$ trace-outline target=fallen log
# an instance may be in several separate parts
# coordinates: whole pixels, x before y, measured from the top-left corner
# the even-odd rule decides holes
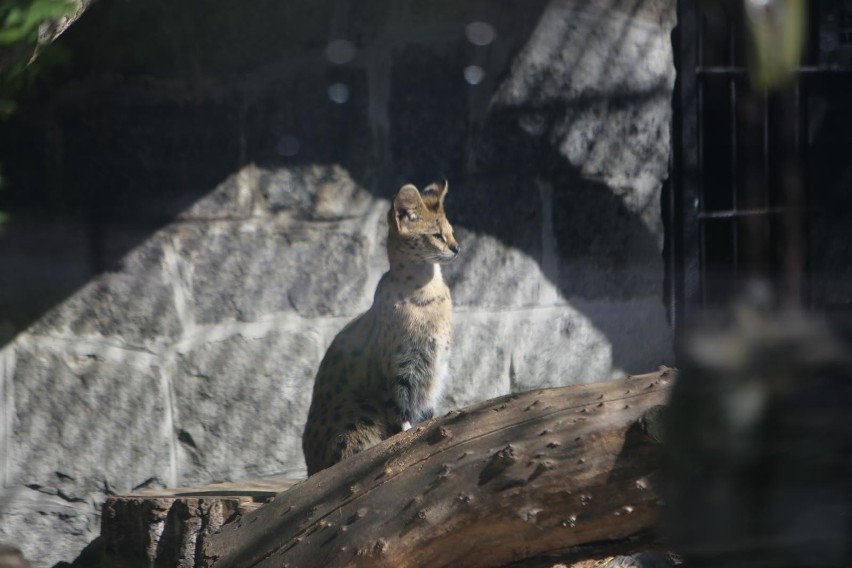
[[[514,394],[478,404],[415,427],[307,479],[265,505],[225,525],[204,541],[202,565],[216,568],[334,566],[406,567],[530,565],[558,560],[563,562],[645,550],[655,545],[659,500],[654,484],[663,458],[660,443],[661,415],[675,372],[663,367],[657,372],[614,381]]]

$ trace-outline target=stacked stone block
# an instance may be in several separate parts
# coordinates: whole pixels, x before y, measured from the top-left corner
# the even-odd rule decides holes
[[[660,193],[668,168],[670,104],[674,78],[670,40],[675,6],[663,0],[492,2],[246,2],[238,9],[224,0],[207,4],[203,19],[190,5],[162,0],[146,3],[96,2],[58,41],[70,51],[71,64],[22,103],[18,114],[0,134],[0,157],[5,182],[0,207],[11,218],[0,230],[0,539],[18,544],[36,567],[71,559],[98,534],[100,505],[107,496],[144,487],[191,485],[250,477],[303,475],[301,437],[315,371],[327,345],[347,321],[370,306],[375,285],[386,267],[384,247],[388,202],[399,185],[449,179],[448,213],[462,246],[462,256],[444,270],[456,304],[454,353],[443,411],[509,392],[595,380],[649,370],[671,359],[671,339],[664,309]]]

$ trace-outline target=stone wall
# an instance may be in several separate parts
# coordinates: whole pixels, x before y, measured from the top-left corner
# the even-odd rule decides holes
[[[674,4],[665,0],[565,0],[442,2],[242,2],[180,3],[99,1],[58,40],[70,53],[70,65],[43,83],[0,132],[1,210],[10,215],[0,232],[0,538],[19,545],[36,567],[72,560],[98,533],[100,506],[106,496],[148,486],[175,486],[262,476],[304,474],[300,438],[315,370],[332,337],[349,319],[369,307],[374,287],[385,268],[384,246],[388,200],[402,183],[449,179],[448,213],[463,250],[459,260],[445,269],[457,310],[451,382],[441,411],[516,390],[589,381],[649,370],[671,359],[671,337],[664,309],[660,192],[668,167]]]

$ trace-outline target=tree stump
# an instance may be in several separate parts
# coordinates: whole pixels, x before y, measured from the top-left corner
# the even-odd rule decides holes
[[[540,565],[646,550],[655,544],[659,499],[654,483],[662,463],[660,411],[666,402],[675,371],[663,367],[657,372],[619,380],[515,394],[477,404],[419,425],[305,480],[256,510],[244,514],[204,540],[202,565],[215,568],[333,566],[406,567]]]
[[[75,568],[110,568],[118,566],[125,568],[160,566],[179,568],[195,568],[200,551],[206,538],[224,524],[259,507],[296,483],[295,480],[247,480],[236,483],[218,483],[205,486],[174,489],[145,489],[133,494],[111,497],[104,503],[100,537],[90,544],[71,565]]]

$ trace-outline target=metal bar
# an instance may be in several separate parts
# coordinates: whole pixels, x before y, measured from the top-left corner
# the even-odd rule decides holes
[[[710,75],[728,75],[747,76],[749,71],[747,67],[737,66],[698,66],[695,71],[699,76]],[[845,74],[852,73],[852,66],[844,66],[833,65],[829,66],[801,66],[796,69],[796,73],[800,75],[825,74]]]
[[[777,167],[782,172],[778,185],[779,199],[785,203],[785,214],[775,226],[786,236],[784,249],[776,249],[776,257],[779,262],[779,280],[781,285],[782,297],[790,306],[801,306],[803,286],[803,244],[802,217],[802,183],[797,144],[799,112],[798,103],[798,89],[785,92],[780,100],[781,119],[779,136],[781,143],[781,163]]]
[[[772,169],[771,135],[775,132],[770,130],[771,123],[770,100],[768,89],[764,88],[762,96],[763,124],[763,200],[762,207],[768,209],[773,205]],[[760,263],[758,268],[760,277],[764,278],[773,286],[772,237],[772,223],[770,219],[764,224],[756,225],[755,235],[764,241],[760,243],[759,254],[763,257],[756,260]]]
[[[797,192],[798,201],[794,204],[787,203],[788,206],[800,208],[797,213],[798,233],[799,272],[798,291],[798,300],[801,306],[808,308],[807,287],[808,280],[807,265],[808,248],[805,211],[807,207],[806,199],[807,195],[806,179],[804,175],[804,158],[802,150],[801,126],[802,122],[801,87],[801,79],[797,78],[795,85],[795,92],[793,102],[794,121],[793,140],[793,149],[792,153],[797,162]]]
[[[728,219],[763,216],[783,214],[788,212],[790,208],[778,207],[773,208],[753,209],[744,209],[708,212],[701,212],[697,215],[699,220]]]
[[[801,147],[801,124],[802,120],[801,105],[801,80],[797,79],[795,83],[794,108],[795,119],[794,132],[794,146],[797,150],[797,158],[802,162],[804,162],[803,158],[798,151]]]
[[[697,143],[698,147],[697,180],[697,198],[694,203],[694,213],[697,217],[704,210],[705,202],[705,155],[704,138],[705,134],[704,125],[704,96],[705,84],[702,77],[696,74],[695,79],[697,90]],[[701,297],[701,307],[705,307],[707,303],[707,279],[706,230],[704,224],[699,224],[699,268],[698,272]],[[697,67],[704,63],[705,27],[701,14],[700,9],[696,9],[695,14],[696,24],[698,28],[698,49]]]
[[[736,85],[737,77],[729,77],[730,93],[730,117],[731,139],[731,196],[732,210],[738,211],[738,183],[737,168],[738,164],[737,155],[738,150],[737,123],[737,115],[736,111],[737,99],[737,92]],[[739,237],[738,224],[734,221],[731,225],[732,237],[732,265],[733,277],[738,280],[739,278],[739,266],[738,241]],[[730,45],[730,59],[732,63],[736,62],[736,33],[729,33]]]
[[[679,98],[682,114],[681,145],[682,181],[680,211],[681,226],[683,290],[680,304],[682,308],[680,321],[675,322],[677,326],[682,326],[682,322],[688,322],[700,307],[701,281],[702,267],[700,263],[699,230],[698,210],[700,206],[699,189],[699,160],[698,145],[699,137],[698,76],[695,69],[700,65],[698,45],[699,40],[698,8],[693,0],[681,0],[677,3],[679,36],[681,45],[679,76],[681,80]]]
[[[800,167],[799,171],[802,185],[801,215],[802,245],[802,301],[806,308],[811,309],[815,307],[813,288],[813,274],[811,262],[811,249],[809,225],[811,221],[811,204],[809,200],[809,193],[807,151],[807,144],[808,140],[806,135],[808,127],[807,105],[801,103],[807,95],[807,85],[803,86],[803,82],[799,80],[796,84],[796,124],[795,141]],[[812,46],[811,54],[818,53],[818,46]]]
[[[763,162],[764,188],[764,206],[768,208],[771,204],[771,189],[770,185],[771,179],[771,172],[770,167],[771,163],[770,144],[770,114],[769,95],[768,90],[764,89],[762,98],[763,112]]]

